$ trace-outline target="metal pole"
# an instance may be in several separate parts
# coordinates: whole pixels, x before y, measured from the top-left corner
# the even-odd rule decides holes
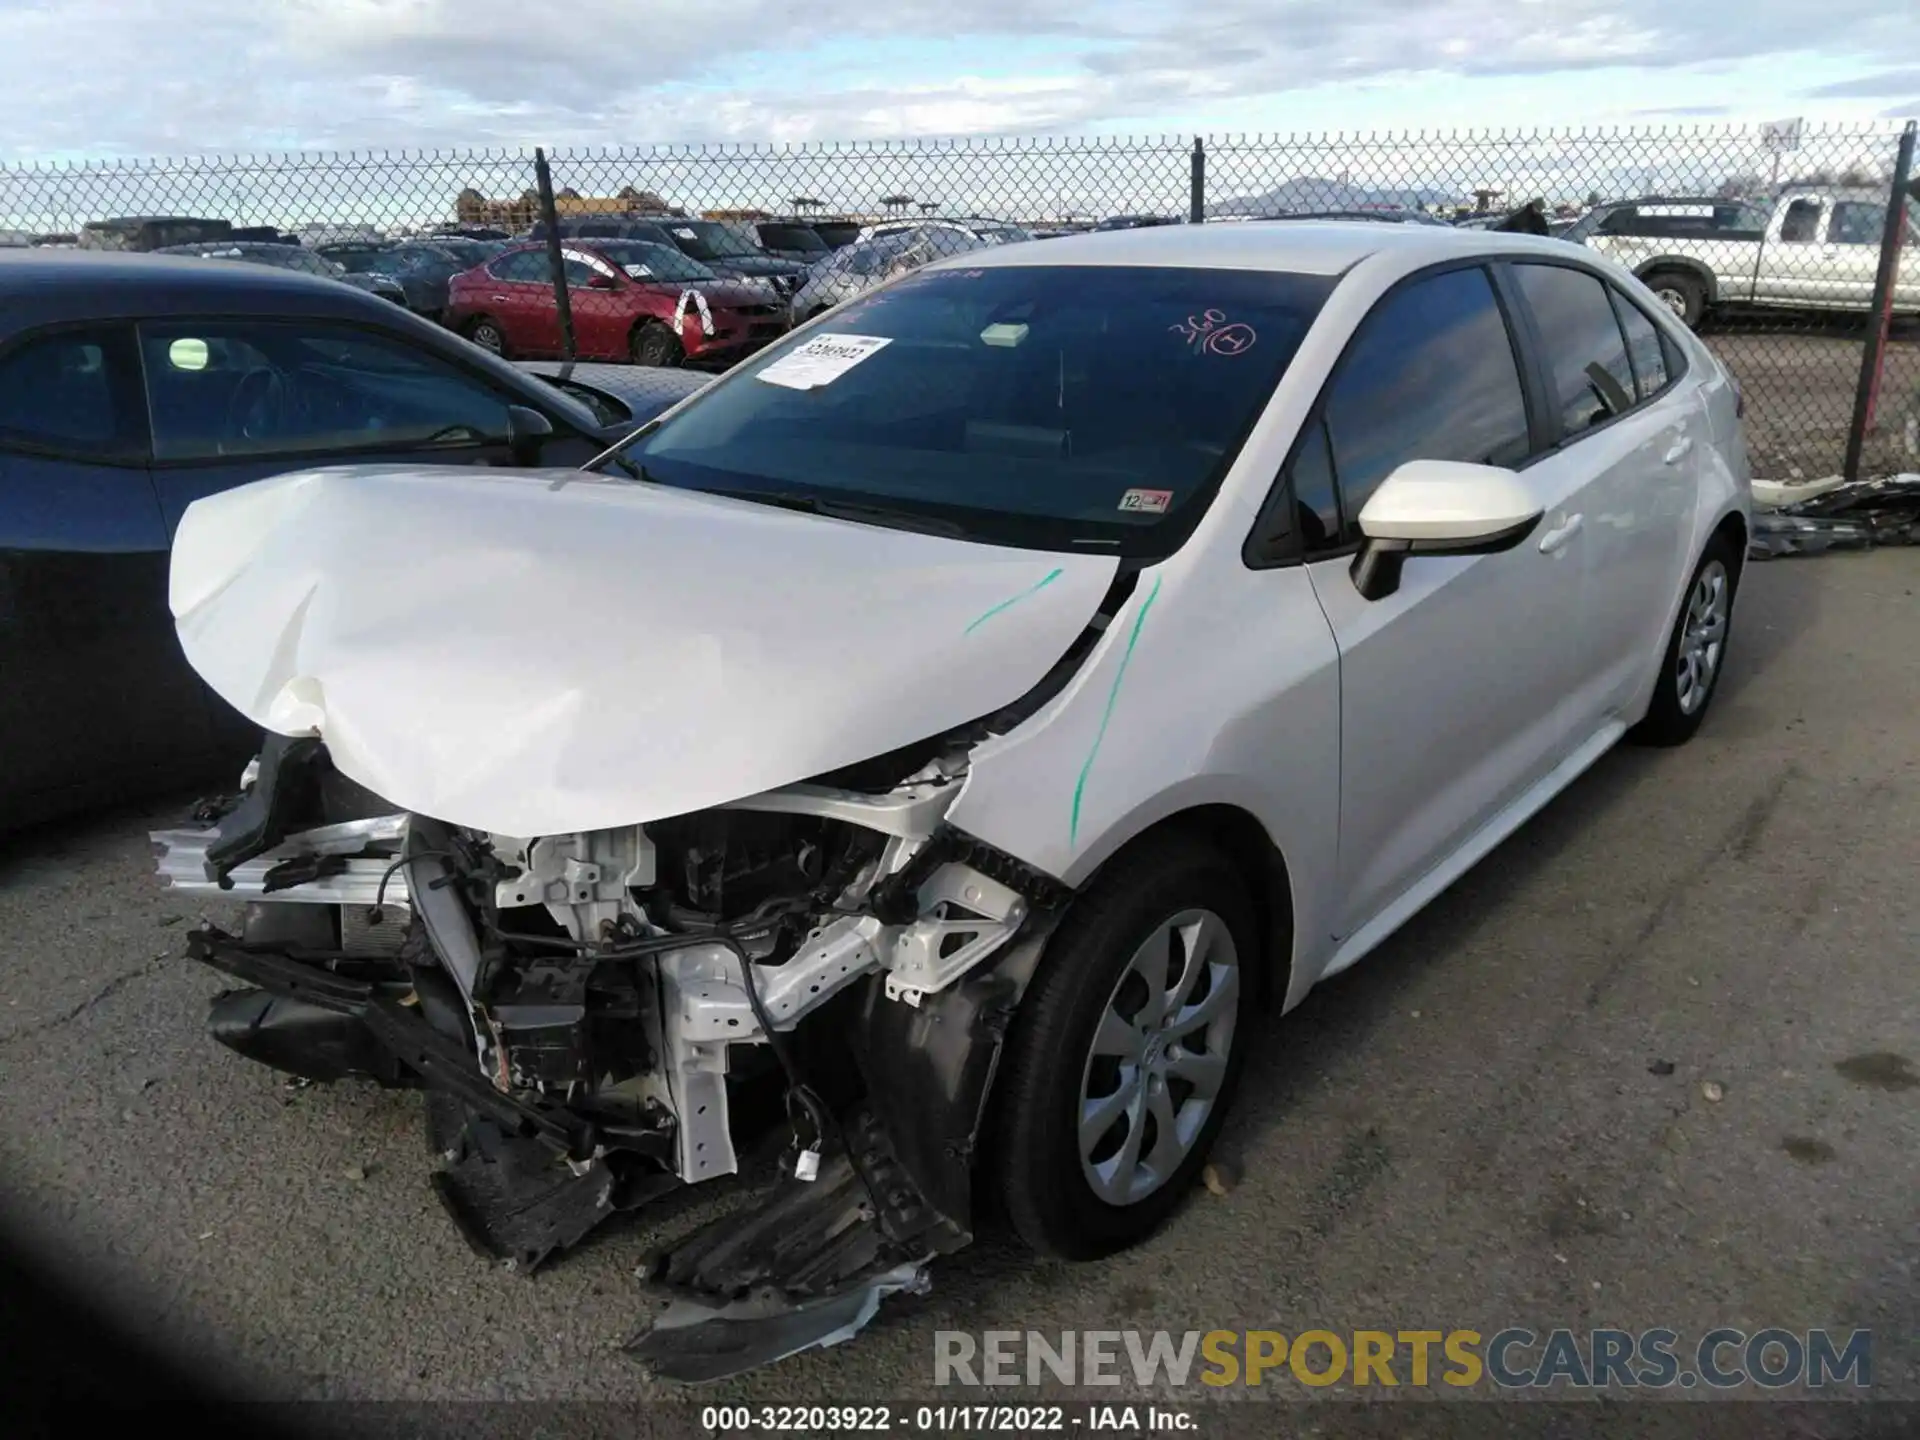
[[[1193,144],[1190,167],[1189,223],[1200,224],[1205,222],[1206,160],[1203,138],[1196,137]]]
[[[542,148],[536,148],[535,157],[536,180],[542,217],[547,233],[547,247],[551,278],[554,288],[564,361],[570,366],[577,356],[570,298],[566,277],[557,212],[549,164]]]
[[[1894,286],[1906,222],[1905,206],[1911,184],[1918,123],[1909,120],[1899,142],[1872,299],[1869,333],[1864,347],[1843,471],[1848,482],[1859,480],[1865,435],[1872,427],[1890,321]]]

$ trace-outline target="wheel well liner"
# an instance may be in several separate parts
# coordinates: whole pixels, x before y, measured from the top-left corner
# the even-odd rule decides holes
[[[1746,561],[1749,536],[1749,529],[1745,518],[1739,511],[1732,511],[1722,517],[1709,538],[1709,544],[1725,535],[1733,541],[1734,553],[1733,571],[1735,583],[1739,583]]]

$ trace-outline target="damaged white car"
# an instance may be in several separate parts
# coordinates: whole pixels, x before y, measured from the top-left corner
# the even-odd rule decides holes
[[[535,1265],[617,1210],[738,1170],[757,1137],[785,1150],[767,1193],[660,1256],[652,1279],[674,1300],[637,1348],[663,1375],[707,1379],[844,1337],[971,1236],[986,1198],[1040,1251],[1095,1258],[1145,1237],[1188,1193],[1226,1112],[1261,1000],[1278,1011],[1365,954],[1627,732],[1673,744],[1698,727],[1722,668],[1750,505],[1734,388],[1712,355],[1610,262],[1546,240],[1415,227],[1307,225],[1143,230],[963,256],[864,296],[690,398],[583,472],[349,466],[280,477],[194,503],[177,535],[170,596],[185,654],[213,688],[270,732],[241,793],[156,841],[167,883],[250,900],[241,934],[196,930],[190,953],[243,983],[213,1005],[216,1038],[292,1075],[425,1088],[447,1210],[482,1251]]]

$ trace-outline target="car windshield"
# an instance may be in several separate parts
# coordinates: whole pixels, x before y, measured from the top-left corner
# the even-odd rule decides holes
[[[592,249],[634,279],[671,282],[710,280],[718,278],[710,268],[674,248],[642,241],[603,241],[593,245]]]
[[[758,234],[763,245],[770,249],[822,254],[826,253],[829,248],[816,232],[806,226],[790,224],[762,223],[758,226]]]
[[[362,274],[373,273],[391,273],[399,264],[401,259],[395,251],[369,249],[365,250],[331,250],[323,258],[339,266],[348,273]]]
[[[427,243],[451,256],[464,268],[471,268],[483,263],[506,248],[506,242],[487,241],[459,238],[435,237]]]
[[[753,258],[757,252],[725,225],[714,221],[673,220],[667,223],[666,228],[677,246],[689,255],[700,261],[735,258]]]
[[[1147,556],[1167,553],[1198,519],[1333,285],[1333,277],[1185,268],[1002,266],[921,273],[844,306],[830,321],[742,366],[657,430],[641,433],[619,457],[631,475],[678,487],[726,493],[915,528],[935,526],[999,544]]]

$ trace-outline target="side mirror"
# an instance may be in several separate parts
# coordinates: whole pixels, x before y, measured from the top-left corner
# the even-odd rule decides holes
[[[592,290],[609,291],[619,288],[616,277],[595,271],[587,280],[585,288]]]
[[[527,406],[509,405],[507,409],[508,430],[507,435],[509,449],[513,463],[519,466],[530,467],[539,465],[543,444],[554,436],[554,428],[549,419],[539,411]]]
[[[1357,518],[1364,542],[1352,565],[1351,576],[1361,596],[1373,601],[1397,591],[1405,558],[1409,555],[1432,554],[1473,555],[1498,553],[1519,546],[1536,527],[1543,512],[1519,476],[1505,468],[1459,462],[1414,460],[1397,467],[1376,489]]]

